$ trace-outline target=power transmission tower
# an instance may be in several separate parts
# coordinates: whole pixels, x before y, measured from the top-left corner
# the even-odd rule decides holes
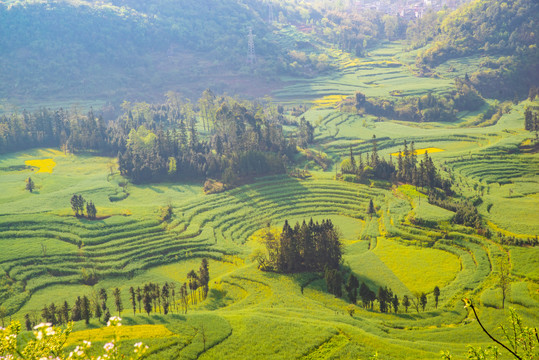
[[[247,61],[249,64],[253,64],[256,63],[256,58],[254,46],[254,40],[251,27],[249,27],[248,44],[248,52]]]
[[[273,9],[273,5],[271,1],[272,0],[268,1],[268,23],[271,24],[275,21],[274,16]]]

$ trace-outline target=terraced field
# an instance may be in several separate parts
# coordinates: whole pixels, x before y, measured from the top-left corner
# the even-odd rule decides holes
[[[505,304],[515,308],[527,324],[538,324],[539,278],[536,248],[500,245],[495,236],[491,239],[478,235],[477,230],[450,223],[454,212],[429,204],[426,196],[410,185],[384,183],[370,186],[334,180],[335,166],[352,150],[356,156],[372,150],[372,135],[376,135],[379,154],[387,158],[402,147],[404,140],[415,142],[415,149],[433,147],[444,150],[431,155],[443,175],[453,180],[458,199],[482,197],[477,207],[490,231],[523,239],[539,234],[539,222],[537,218],[539,153],[521,151],[520,144],[531,141],[529,133],[522,131],[522,114],[527,101],[513,106],[494,125],[470,127],[480,113],[460,114],[457,123],[412,124],[390,119],[379,123],[376,118],[338,111],[339,100],[360,90],[369,96],[390,97],[392,89],[408,95],[434,91],[443,93],[451,89],[453,76],[442,65],[439,79],[418,78],[413,75],[413,53],[401,53],[401,44],[391,43],[371,52],[367,58],[359,59],[331,48],[328,56],[342,69],[331,76],[297,82],[274,95],[278,100],[289,104],[310,103],[314,106],[303,115],[316,126],[313,150],[324,152],[334,163],[327,172],[314,169],[309,180],[299,180],[285,175],[263,178],[220,194],[203,195],[202,184],[154,184],[121,188],[122,176],[110,173],[115,164],[112,159],[88,155],[67,155],[53,149],[38,149],[0,156],[0,284],[10,291],[0,294],[0,301],[12,317],[24,323],[25,313],[38,318],[43,305],[66,300],[72,305],[78,295],[94,296],[99,288],[121,288],[124,308],[130,308],[128,289],[150,282],[183,284],[188,270],[197,269],[203,256],[210,259],[210,288],[207,300],[189,304],[188,314],[179,314],[179,303],[173,304],[171,314],[146,315],[125,310],[120,345],[124,350],[141,340],[151,347],[147,359],[246,359],[367,359],[376,356],[382,359],[440,359],[440,350],[449,350],[459,358],[465,356],[468,343],[484,347],[491,344],[461,302],[462,297],[471,298],[478,307],[483,324],[500,336],[497,326],[505,317],[498,284],[500,258],[509,261],[511,284]],[[417,294],[425,292],[428,300],[425,311],[413,304],[406,310],[401,303],[398,312],[380,313],[377,308],[363,307],[361,301],[351,307],[346,296],[340,299],[328,293],[322,273],[286,274],[259,271],[252,255],[261,247],[250,236],[269,224],[279,228],[286,219],[292,222],[312,219],[319,221],[328,217],[342,230],[344,275],[352,273],[376,292],[379,287],[389,286],[402,302],[404,295],[417,302]],[[75,192],[96,203],[99,220],[91,221],[74,217],[68,201]],[[110,339],[109,331],[94,329],[102,324],[93,318],[88,326],[77,322],[74,340],[93,336],[98,347]],[[51,173],[39,173],[24,166],[26,160],[52,159],[56,164]],[[452,65],[460,75],[477,64],[478,58]],[[161,221],[160,208],[168,203],[173,207],[172,220]],[[32,195],[23,188],[28,175],[37,185]],[[435,285],[442,289],[437,307],[433,292]],[[376,212],[372,216],[365,213],[372,198]]]

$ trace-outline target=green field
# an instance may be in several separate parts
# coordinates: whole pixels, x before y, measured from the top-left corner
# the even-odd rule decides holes
[[[511,289],[505,305],[516,308],[527,324],[536,326],[539,321],[539,255],[537,248],[508,246],[477,234],[473,229],[450,224],[454,212],[429,204],[426,196],[410,185],[395,185],[383,188],[334,180],[335,167],[325,172],[313,168],[311,178],[302,181],[285,175],[266,177],[219,194],[204,195],[201,183],[167,183],[119,186],[124,180],[117,171],[115,159],[86,154],[65,154],[52,148],[0,155],[0,282],[12,291],[2,304],[13,319],[23,322],[25,313],[39,316],[44,304],[68,302],[72,305],[78,296],[95,294],[98,289],[120,287],[124,304],[121,346],[126,348],[141,340],[150,346],[149,359],[248,359],[367,359],[376,354],[382,359],[439,359],[443,349],[463,359],[468,345],[490,346],[489,340],[460,301],[464,297],[472,298],[486,327],[501,335],[497,325],[506,318],[507,309],[501,309],[501,294],[497,284],[499,258],[508,258],[511,265]],[[457,124],[410,124],[393,119],[376,123],[372,117],[341,112],[327,104],[313,107],[303,115],[316,126],[314,148],[327,154],[336,164],[353,149],[356,154],[372,151],[369,141],[376,134],[381,157],[399,151],[405,139],[417,148],[435,147],[445,150],[431,155],[434,160],[454,182],[458,197],[482,196],[478,209],[492,232],[524,239],[539,235],[539,153],[519,153],[519,145],[532,135],[522,130],[524,103],[516,104],[494,125],[483,127],[457,126],[479,114],[463,114]],[[267,225],[281,227],[285,220],[294,223],[312,218],[316,221],[329,218],[340,229],[344,246],[343,266],[374,290],[387,285],[400,298],[425,291],[428,301],[425,311],[400,308],[398,313],[384,314],[356,303],[354,316],[347,314],[348,300],[328,294],[322,274],[313,273],[286,275],[259,271],[251,256],[258,246],[248,238]],[[387,43],[360,60],[330,48],[332,59],[341,68],[336,74],[293,83],[273,94],[276,102],[302,105],[332,95],[352,96],[357,89],[369,96],[389,97],[392,89],[410,95],[450,91],[453,82],[446,66],[439,67],[440,79],[414,77],[412,53],[402,53],[401,43]],[[187,313],[145,315],[131,310],[128,289],[149,282],[186,282],[188,270],[198,269],[202,257],[210,258],[210,288],[207,300],[191,305]],[[98,220],[76,219],[69,202],[74,193],[96,203]],[[98,345],[107,341],[111,334],[96,328],[102,325],[94,318],[88,326],[77,322],[74,339],[93,338]],[[53,159],[56,164],[51,174],[24,165],[26,160]],[[467,59],[450,63],[461,74],[477,65],[477,59]],[[171,203],[174,215],[170,221],[162,221],[159,208]],[[25,179],[31,176],[37,187],[33,193],[25,191]],[[438,223],[430,227],[413,225],[411,218]],[[442,289],[438,307],[434,307],[433,287]],[[371,217],[366,212],[372,198],[377,212]],[[87,274],[96,274],[97,284],[88,284]],[[109,307],[115,307],[109,295]]]

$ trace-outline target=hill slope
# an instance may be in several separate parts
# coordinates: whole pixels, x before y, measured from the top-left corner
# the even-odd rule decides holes
[[[189,95],[198,94],[209,86],[218,91],[243,89],[246,94],[257,90],[248,84],[253,81],[253,72],[266,74],[278,72],[287,52],[275,41],[271,26],[264,21],[266,8],[262,2],[251,2],[247,5],[236,1],[212,0],[175,2],[164,0],[149,3],[136,0],[105,2],[19,2],[9,5],[0,3],[0,32],[5,35],[0,40],[0,66],[3,70],[0,75],[0,98],[60,99],[77,97],[109,99],[118,95],[121,99],[162,94],[170,89]],[[246,63],[248,27],[254,31],[256,51],[260,61],[256,69],[249,68]],[[234,86],[239,80],[244,86]]]
[[[430,66],[436,66],[450,59],[473,55],[484,57],[481,62],[479,70],[469,78],[485,97],[508,98],[513,98],[516,94],[521,97],[527,94],[530,87],[539,85],[539,52],[537,48],[539,29],[539,3],[533,0],[518,0],[506,1],[476,0],[460,8],[441,20],[435,17],[429,17],[428,21],[438,22],[437,29],[438,34],[434,39],[429,47],[419,55],[418,62]],[[414,34],[410,30],[409,34],[412,42],[421,43],[421,40],[414,38]]]

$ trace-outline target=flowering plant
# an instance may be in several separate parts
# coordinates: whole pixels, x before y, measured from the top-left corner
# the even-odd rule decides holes
[[[29,341],[23,349],[19,348],[17,340],[21,330],[21,324],[18,322],[13,322],[6,328],[0,328],[0,360],[24,359],[55,360],[80,360],[84,359],[99,360],[110,360],[125,359],[126,355],[120,354],[117,345],[118,337],[115,333],[115,338],[103,346],[104,352],[96,357],[87,355],[92,345],[90,341],[84,340],[82,345],[75,346],[75,349],[67,354],[64,351],[64,346],[73,328],[73,323],[69,323],[64,330],[57,327],[55,327],[50,323],[42,323],[34,327],[34,332],[35,339]],[[133,356],[129,357],[130,360],[139,360],[149,347],[140,342],[134,345]],[[111,317],[108,322],[107,326],[116,327],[121,326],[121,318],[117,317]]]

